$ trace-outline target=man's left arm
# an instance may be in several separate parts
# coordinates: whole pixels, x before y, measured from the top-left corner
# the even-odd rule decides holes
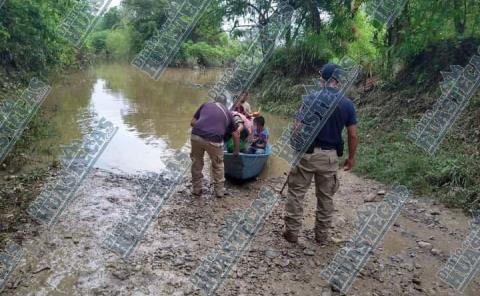
[[[350,171],[353,167],[355,163],[355,157],[358,144],[358,140],[357,121],[356,111],[353,102],[348,98],[349,102],[345,106],[346,108],[347,116],[345,124],[347,132],[349,155],[345,162],[344,167],[344,171]]]
[[[347,127],[347,130],[349,155],[344,164],[344,169],[345,171],[349,171],[353,168],[355,161],[355,157],[358,144],[358,137],[357,126],[358,125],[354,124]]]
[[[204,104],[202,104],[197,110],[194,115],[192,119],[190,124],[192,128],[195,126],[196,122],[199,118],[201,109],[203,108]]]

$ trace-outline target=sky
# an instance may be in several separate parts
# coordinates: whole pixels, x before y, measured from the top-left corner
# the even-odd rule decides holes
[[[110,6],[110,7],[117,6],[119,5],[122,0],[113,0]]]
[[[229,31],[233,25],[233,21],[232,23],[226,22],[224,22],[223,27],[223,28],[225,31]],[[120,5],[120,4],[122,0],[113,0],[110,5],[109,7],[114,7]],[[241,25],[248,23],[244,18],[240,18],[239,21]],[[1,0],[0,1],[1,3]]]

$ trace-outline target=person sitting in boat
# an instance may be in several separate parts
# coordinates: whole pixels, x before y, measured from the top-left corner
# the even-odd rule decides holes
[[[258,116],[260,117],[255,117],[253,121],[254,126],[253,131],[252,141],[251,145],[248,150],[249,155],[250,154],[264,154],[268,143],[269,134],[268,129],[265,128],[265,120],[263,116]]]
[[[226,143],[227,145],[227,152],[232,154],[238,155],[239,152],[246,153],[248,149],[248,143],[251,137],[253,125],[252,121],[248,119],[245,115],[236,111],[230,111],[233,118],[233,121],[236,127],[236,130],[228,140]],[[235,145],[235,141],[239,141],[237,145]],[[233,148],[237,147],[237,149]]]
[[[252,117],[252,112],[250,104],[247,101],[249,97],[249,93],[248,92],[244,92],[240,94],[237,101],[235,102],[234,111],[238,112],[244,115],[249,119]]]

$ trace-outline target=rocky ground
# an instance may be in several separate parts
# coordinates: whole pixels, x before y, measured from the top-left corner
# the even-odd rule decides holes
[[[267,184],[280,189],[284,178],[274,178],[247,183],[243,185],[228,183],[231,196],[221,199],[214,198],[210,188],[200,199],[189,195],[189,180],[185,181],[149,228],[144,239],[128,260],[124,261],[103,247],[101,243],[106,234],[138,198],[139,182],[138,176],[123,176],[96,170],[83,183],[74,201],[62,215],[58,223],[49,229],[31,222],[23,224],[11,238],[21,243],[24,253],[20,262],[6,284],[3,295],[203,295],[189,281],[189,277],[204,257],[217,247],[221,239],[219,232],[225,224],[224,216],[234,210],[247,208],[256,197],[261,186]],[[304,230],[299,244],[287,243],[282,237],[284,198],[280,200],[261,231],[257,233],[250,247],[230,272],[227,279],[217,291],[217,295],[339,295],[319,275],[347,239],[353,235],[356,212],[371,196],[388,189],[380,184],[360,178],[350,173],[341,172],[341,189],[335,196],[336,208],[333,235],[336,240],[323,247],[313,242],[313,231],[315,198],[313,189],[308,194]],[[419,200],[414,197],[407,204],[394,224],[355,281],[348,295],[459,295],[435,276],[446,261],[450,251],[460,247],[468,232],[470,218],[457,211],[453,211],[427,200]],[[478,275],[470,284],[464,295],[476,295],[480,285]]]

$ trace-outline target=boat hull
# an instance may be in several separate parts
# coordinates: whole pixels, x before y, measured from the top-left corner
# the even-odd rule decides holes
[[[228,177],[243,180],[252,178],[258,176],[262,171],[271,153],[271,145],[268,145],[265,154],[245,154],[241,153],[237,156],[235,156],[231,153],[224,152],[224,156],[225,176]]]

